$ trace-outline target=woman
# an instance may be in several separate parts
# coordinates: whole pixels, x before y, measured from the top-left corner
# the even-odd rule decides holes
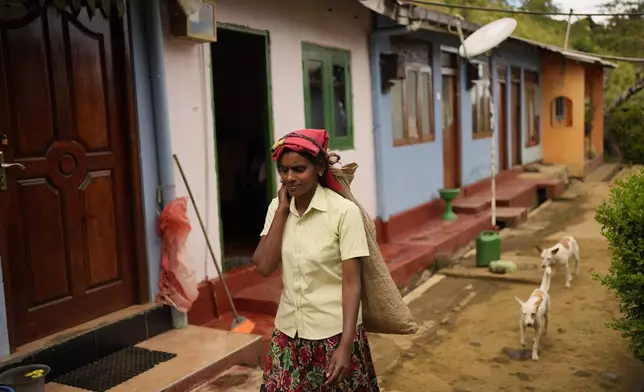
[[[335,192],[343,190],[329,171],[328,134],[323,130],[303,130],[289,133],[272,147],[272,158],[276,161],[282,185],[277,196],[269,206],[261,239],[253,256],[253,261],[263,276],[270,276],[280,265],[284,287],[275,321],[275,329],[270,343],[261,392],[317,391],[379,391],[366,333],[362,325],[361,304],[361,258],[369,255],[367,241],[360,210],[355,204]]]

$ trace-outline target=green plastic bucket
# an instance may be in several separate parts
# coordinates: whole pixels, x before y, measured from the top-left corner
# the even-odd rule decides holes
[[[482,231],[476,239],[476,267],[488,267],[492,261],[500,260],[501,256],[501,239],[499,234],[494,231]]]

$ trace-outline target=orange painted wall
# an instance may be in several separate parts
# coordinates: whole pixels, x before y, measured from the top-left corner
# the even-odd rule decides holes
[[[597,156],[603,155],[604,147],[603,139],[604,135],[603,122],[603,101],[604,97],[603,76],[603,69],[598,67],[594,67],[588,76],[590,76],[592,89],[592,100],[594,108],[593,125],[591,140]]]
[[[561,56],[548,53],[542,53],[541,61],[542,77],[542,147],[543,162],[564,164],[568,165],[570,176],[584,177],[584,107],[585,85],[585,69],[583,65],[571,60],[566,60]],[[553,125],[554,109],[554,101],[559,95],[569,98],[572,102],[572,127]]]

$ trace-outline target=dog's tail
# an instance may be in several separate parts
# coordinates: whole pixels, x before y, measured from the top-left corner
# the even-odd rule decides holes
[[[547,293],[549,292],[551,277],[552,271],[551,267],[546,267],[544,273],[541,284],[540,289],[541,290]]]

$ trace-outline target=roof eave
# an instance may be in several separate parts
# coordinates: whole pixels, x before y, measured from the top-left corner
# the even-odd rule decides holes
[[[400,0],[394,0],[399,6],[406,5],[411,5],[410,9],[402,8],[398,12],[384,5],[384,2],[379,2],[380,9],[369,7],[372,10],[390,18],[401,24],[408,24],[414,21],[421,22],[420,27],[427,30],[437,30],[437,27],[443,27],[439,30],[456,36],[456,34],[448,29],[450,26],[454,26],[456,22],[460,22],[461,29],[468,32],[473,32],[480,28],[480,25],[464,20],[456,16],[443,13],[414,5]],[[509,40],[560,55],[563,57],[588,64],[597,65],[607,68],[618,68],[617,64],[606,61],[600,58],[546,44],[510,35]]]

